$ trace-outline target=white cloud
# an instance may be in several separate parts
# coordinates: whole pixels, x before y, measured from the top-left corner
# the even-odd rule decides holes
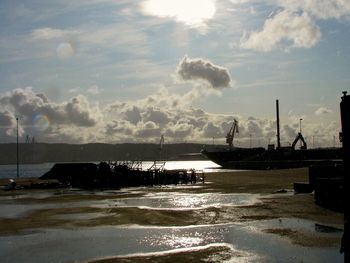
[[[94,95],[96,95],[100,94],[101,90],[102,91],[99,87],[98,85],[94,85],[90,87],[89,87],[86,92],[86,93]]]
[[[229,87],[231,82],[231,78],[229,72],[226,68],[216,65],[209,61],[199,58],[191,59],[185,56],[180,62],[177,68],[177,74],[179,78],[186,81],[189,80],[200,80],[204,81],[209,84],[212,88],[216,89],[220,89],[224,88]]]
[[[319,116],[327,114],[332,113],[332,110],[328,108],[324,107],[322,107],[318,108],[315,112],[315,115],[318,115]]]
[[[45,28],[39,28],[32,31],[31,34],[30,40],[34,41],[39,40],[49,40],[65,38],[69,38],[73,36],[78,34],[78,31],[70,30],[65,30],[47,27]]]
[[[322,19],[326,19],[335,18],[335,19],[348,18],[350,17],[350,1],[346,0],[310,0],[306,1],[292,0],[277,0],[276,2],[281,6],[289,10],[296,11],[302,11],[307,12],[312,15],[318,18]]]
[[[315,25],[309,15],[306,13],[299,14],[285,10],[280,12],[273,17],[266,20],[263,29],[259,32],[253,32],[249,34],[245,34],[241,39],[241,48],[267,52],[272,50],[279,46],[285,44],[284,42],[292,43],[287,45],[287,47],[302,48],[309,48],[315,45],[321,39],[321,32],[318,26]]]
[[[80,87],[74,87],[76,88],[72,88],[68,90],[68,93],[76,93],[80,92]]]
[[[14,115],[10,111],[6,110],[0,110],[0,136],[8,135],[9,136],[15,136],[16,132],[16,119]],[[19,134],[21,134],[23,133],[23,129],[19,129]]]

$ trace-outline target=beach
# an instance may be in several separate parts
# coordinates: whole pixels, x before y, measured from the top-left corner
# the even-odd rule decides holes
[[[308,169],[296,169],[261,171],[245,171],[205,173],[205,184],[144,187],[103,191],[80,191],[76,189],[66,189],[1,191],[1,205],[4,211],[8,210],[8,215],[2,214],[0,221],[0,235],[5,243],[7,238],[35,235],[45,236],[41,232],[50,231],[72,235],[73,230],[77,237],[83,232],[87,235],[91,231],[111,229],[123,237],[120,231],[137,232],[135,240],[143,240],[140,244],[116,251],[101,252],[76,256],[73,261],[69,256],[64,262],[80,261],[85,262],[136,262],[150,259],[155,262],[220,262],[235,258],[245,259],[249,262],[258,258],[262,262],[270,262],[271,258],[277,261],[287,258],[307,261],[320,257],[318,262],[325,262],[330,257],[336,262],[341,262],[339,251],[343,225],[343,214],[331,211],[315,204],[313,194],[294,194],[293,182],[308,182]],[[282,255],[277,252],[260,252],[260,239],[278,244],[287,251]],[[177,239],[167,233],[173,233],[174,229],[179,229],[181,238],[185,236],[190,239]],[[145,237],[155,235],[158,230],[164,238],[155,238],[152,242]],[[4,259],[11,259],[10,254],[3,247],[0,251]],[[309,251],[310,255],[294,255],[300,251]],[[232,239],[231,235],[237,236],[242,232],[243,239]],[[247,246],[243,241],[249,237],[253,240]],[[32,179],[23,179],[24,184]],[[106,233],[106,240],[112,239]],[[152,234],[143,234],[146,230]],[[170,240],[179,242],[170,244]],[[3,179],[0,184],[5,184]]]

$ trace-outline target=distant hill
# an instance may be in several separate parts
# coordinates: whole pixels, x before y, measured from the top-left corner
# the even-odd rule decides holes
[[[19,157],[20,163],[66,162],[78,162],[118,160],[159,160],[160,158],[165,160],[186,159],[204,159],[204,157],[199,154],[204,145],[201,144],[182,143],[178,144],[164,144],[161,153],[158,144],[134,144],[130,143],[120,144],[103,144],[99,143],[83,144],[53,144],[41,143],[27,144],[21,143],[19,146]],[[8,144],[0,144],[0,164],[15,164],[17,159],[16,156],[16,143],[10,143]]]

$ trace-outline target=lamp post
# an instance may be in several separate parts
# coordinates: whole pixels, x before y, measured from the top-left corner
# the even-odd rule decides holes
[[[19,131],[18,124],[19,118],[20,117],[16,116],[17,132],[16,130],[17,136],[17,144],[16,142],[17,150],[17,178],[19,178]]]

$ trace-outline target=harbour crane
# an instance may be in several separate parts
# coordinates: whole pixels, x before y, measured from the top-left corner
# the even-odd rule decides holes
[[[233,141],[235,133],[239,133],[238,128],[238,122],[235,118],[234,120],[230,130],[229,131],[226,136],[226,143],[230,146],[228,147],[233,148]]]

